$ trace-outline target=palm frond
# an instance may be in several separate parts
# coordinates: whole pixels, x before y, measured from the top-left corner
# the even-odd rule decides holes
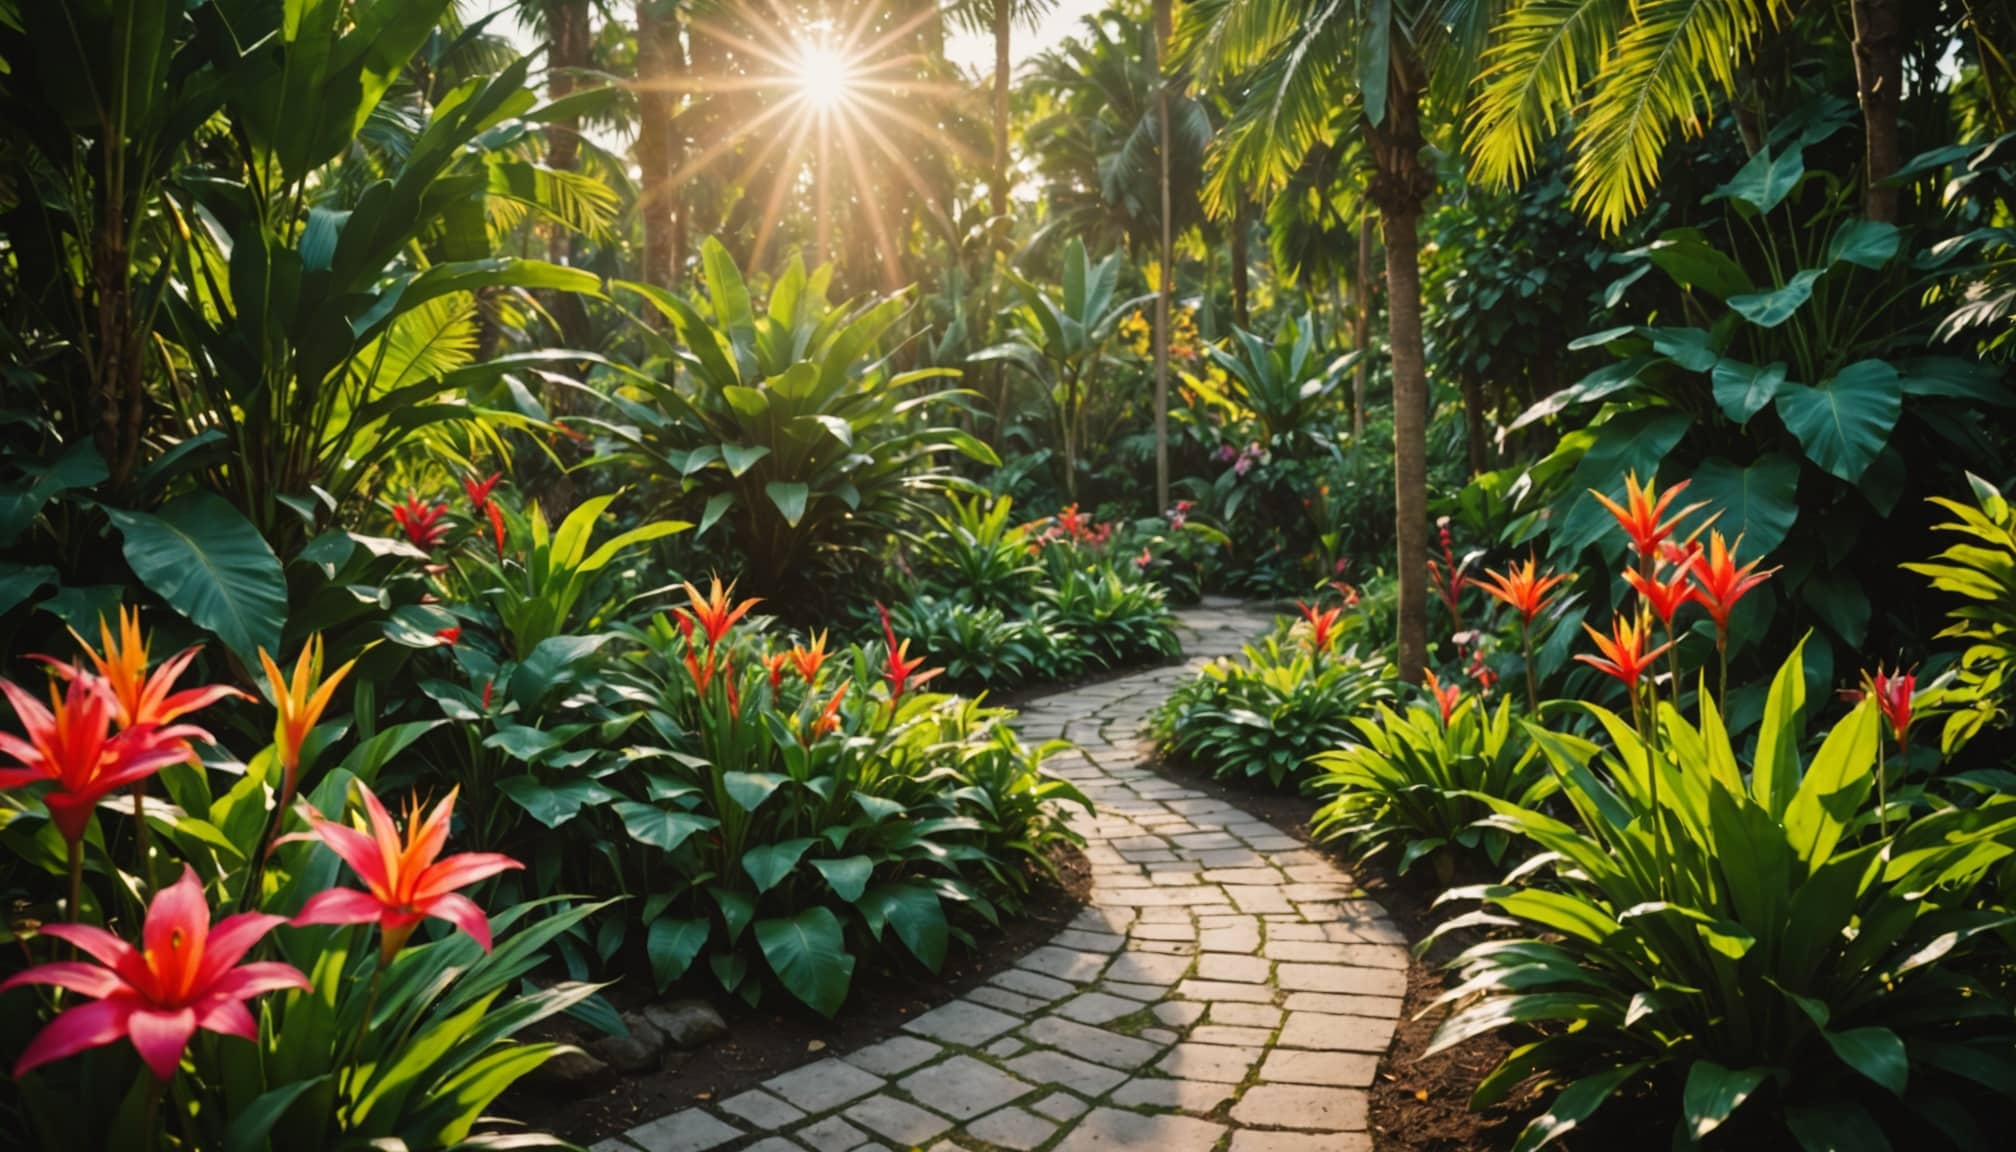
[[[1701,133],[1717,87],[1726,92],[1734,90],[1736,70],[1749,58],[1766,17],[1774,19],[1784,0],[1640,0],[1633,9],[1635,19],[1619,36],[1593,78],[1586,113],[1576,133],[1575,205],[1609,233],[1618,230],[1645,202],[1656,179],[1661,155],[1674,125],[1693,135]]]
[[[1291,43],[1265,60],[1247,81],[1245,97],[1219,137],[1202,197],[1207,211],[1216,218],[1229,218],[1238,199],[1282,187],[1311,149],[1336,137],[1336,123],[1358,102],[1350,68],[1354,33],[1345,0],[1326,0],[1296,32]]]
[[[398,388],[447,374],[472,362],[479,346],[476,302],[472,293],[458,292],[432,299],[400,315],[389,328],[350,363],[353,380],[369,395],[381,395]]]
[[[1338,0],[1197,0],[1182,7],[1172,35],[1175,60],[1201,83],[1251,72],[1275,55],[1299,30],[1306,35],[1313,25],[1346,17]]]
[[[1494,189],[1517,183],[1532,169],[1536,150],[1543,137],[1554,134],[1599,66],[1607,47],[1616,41],[1617,30],[1629,17],[1630,0],[1525,0],[1500,23],[1484,56],[1477,94],[1471,105],[1466,145],[1472,157],[1473,176]]]

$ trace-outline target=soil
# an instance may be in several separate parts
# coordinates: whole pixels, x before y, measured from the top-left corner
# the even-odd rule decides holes
[[[1382,1061],[1369,1096],[1369,1125],[1377,1152],[1484,1152],[1512,1147],[1538,1102],[1517,1096],[1480,1113],[1469,1110],[1469,1098],[1475,1087],[1523,1038],[1500,1031],[1477,1038],[1428,1059],[1421,1058],[1444,1013],[1429,1007],[1445,988],[1439,965],[1473,940],[1450,937],[1441,942],[1426,956],[1413,957],[1408,972],[1408,988],[1394,1043]],[[1430,904],[1445,886],[1423,871],[1397,878],[1377,861],[1362,866],[1337,844],[1316,842],[1309,827],[1320,802],[1311,797],[1274,791],[1262,782],[1220,781],[1195,764],[1164,762],[1154,765],[1162,775],[1233,804],[1331,857],[1349,870],[1369,896],[1380,903],[1411,941],[1425,937],[1439,921]]]
[[[1065,847],[1052,854],[1062,884],[1036,873],[1022,916],[995,928],[982,924],[970,948],[954,947],[942,970],[934,975],[883,952],[857,969],[845,1007],[834,1021],[821,1018],[773,989],[758,1009],[736,999],[723,1000],[717,989],[673,988],[665,999],[698,995],[713,1000],[728,1024],[728,1037],[691,1051],[671,1053],[656,1074],[604,1078],[601,1082],[545,1092],[533,1087],[519,1087],[500,1100],[495,1112],[525,1120],[534,1128],[585,1145],[693,1104],[732,1096],[826,1053],[847,1052],[898,1033],[906,1019],[952,999],[1011,966],[1025,953],[1045,943],[1080,911],[1090,893],[1090,866],[1077,848]],[[604,993],[619,1010],[652,1000],[650,979],[632,976]]]

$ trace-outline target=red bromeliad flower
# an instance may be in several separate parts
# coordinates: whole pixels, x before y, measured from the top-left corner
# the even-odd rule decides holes
[[[448,646],[452,647],[459,643],[462,632],[461,626],[457,625],[438,629],[434,634],[435,638]]]
[[[505,555],[507,540],[507,528],[502,506],[493,500],[484,504],[484,509],[491,526],[493,543],[498,561],[501,565]]]
[[[446,504],[441,502],[425,502],[409,491],[407,501],[391,505],[391,515],[409,542],[424,551],[431,551],[438,547],[450,528],[443,520],[447,510]]]
[[[501,472],[494,472],[487,478],[479,481],[472,475],[463,479],[462,483],[471,503],[472,513],[481,513],[486,511],[490,503],[491,494],[503,477]]]
[[[1585,623],[1584,627],[1602,653],[1602,658],[1578,653],[1575,658],[1621,681],[1630,689],[1634,689],[1642,675],[1662,655],[1672,647],[1670,641],[1647,652],[1643,647],[1650,637],[1650,623],[1641,617],[1628,617],[1621,613],[1613,619],[1612,636],[1606,637]]]
[[[109,793],[139,782],[189,755],[187,745],[176,734],[197,732],[187,728],[165,730],[168,740],[147,727],[111,733],[116,705],[111,693],[96,676],[77,672],[60,694],[55,683],[50,685],[51,707],[44,708],[32,695],[10,681],[0,679],[0,692],[5,694],[22,726],[26,739],[0,732],[0,752],[17,766],[0,769],[0,790],[48,781],[56,786],[43,797],[52,821],[70,845],[80,844],[96,804]]]
[[[1316,652],[1327,652],[1336,637],[1336,625],[1344,610],[1342,606],[1333,607],[1326,610],[1320,610],[1303,601],[1297,601],[1298,607],[1310,630],[1310,647]]]
[[[890,684],[892,702],[900,699],[910,686],[922,684],[938,674],[940,670],[936,669],[914,676],[926,661],[921,656],[913,660],[907,658],[908,638],[899,643],[894,633],[887,608],[878,602],[886,642],[884,679]]]
[[[481,695],[481,705],[483,710],[486,714],[491,708],[494,688],[494,678],[486,679]]]
[[[1661,543],[1671,536],[1683,519],[1704,507],[1705,503],[1691,504],[1667,519],[1666,512],[1673,501],[1692,481],[1683,480],[1661,494],[1656,491],[1656,480],[1640,487],[1634,470],[1626,478],[1626,506],[1620,506],[1599,491],[1590,488],[1590,493],[1614,516],[1630,538],[1633,548],[1642,559],[1658,556]]]
[[[1536,558],[1531,553],[1523,565],[1510,565],[1505,573],[1487,569],[1486,577],[1475,582],[1483,591],[1513,609],[1520,617],[1523,624],[1529,626],[1551,601],[1550,594],[1555,587],[1573,580],[1572,573],[1551,573],[1544,576],[1538,575]]]
[[[717,673],[726,671],[725,661],[717,664],[718,652],[712,648],[708,649],[704,665],[696,656],[690,646],[683,659],[686,668],[698,694],[704,695],[712,683]]]
[[[310,636],[297,658],[291,683],[264,649],[258,651],[276,710],[274,743],[276,755],[283,769],[283,780],[278,810],[284,811],[291,803],[297,785],[301,751],[307,737],[332,699],[335,689],[357,662],[353,658],[324,680],[321,675],[324,648],[320,633]]]
[[[1874,675],[1865,671],[1862,678],[1863,692],[1874,698],[1902,752],[1908,755],[1908,736],[1913,717],[1913,698],[1915,691],[1915,675],[1907,672],[1889,673],[1879,666]]]
[[[827,632],[823,630],[811,636],[810,646],[794,646],[789,653],[790,659],[804,682],[808,687],[813,683],[828,654],[826,650]]]
[[[709,594],[704,597],[690,581],[684,585],[691,604],[691,620],[696,621],[705,634],[708,647],[713,648],[740,619],[761,602],[761,598],[752,598],[737,604],[732,602],[733,584],[724,589],[717,576],[711,579]],[[691,640],[691,625],[684,610],[674,609],[675,614],[682,619],[682,628]]]
[[[1699,588],[1688,580],[1702,555],[1696,551],[1682,551],[1683,558],[1662,577],[1657,571],[1663,560],[1654,565],[1656,572],[1648,577],[1642,569],[1633,568],[1623,571],[1624,578],[1638,593],[1643,602],[1670,633],[1675,614],[1689,602],[1699,598]]]
[[[1719,645],[1726,645],[1730,615],[1742,596],[1765,581],[1779,569],[1775,567],[1756,572],[1760,559],[1739,567],[1735,561],[1734,550],[1719,531],[1710,533],[1710,546],[1702,562],[1694,568],[1693,577],[1698,586],[1697,600],[1715,622]]]
[[[1444,727],[1448,725],[1461,696],[1460,686],[1454,684],[1443,686],[1433,670],[1426,670],[1424,674],[1427,688],[1436,702]]]
[[[837,729],[839,725],[839,710],[851,686],[851,680],[844,680],[824,707],[819,716],[815,718],[810,727],[810,737],[814,740],[822,738]]]
[[[71,944],[97,962],[61,961],[32,967],[0,983],[0,991],[31,984],[61,987],[90,1001],[65,1009],[40,1030],[14,1065],[16,1079],[37,1066],[127,1038],[157,1079],[166,1081],[175,1076],[188,1043],[198,1029],[257,1042],[259,1028],[244,1003],[257,995],[286,988],[311,990],[309,980],[293,966],[277,962],[237,963],[247,951],[285,918],[263,913],[240,913],[212,925],[210,910],[195,872],[186,865],[180,880],[156,893],[145,916],[140,950],[102,928],[79,924],[44,924],[41,933]]]
[[[786,651],[763,655],[762,660],[773,694],[780,690],[783,677],[791,662],[791,653]]]
[[[1454,556],[1448,516],[1438,519],[1439,539],[1446,571],[1432,559],[1427,561],[1431,585],[1450,613],[1457,632],[1463,630],[1460,604],[1462,592],[1470,582],[1470,578]]]
[[[455,891],[502,872],[524,867],[518,861],[497,853],[464,853],[441,858],[459,789],[455,789],[422,820],[416,803],[408,809],[403,841],[394,820],[368,786],[358,783],[371,831],[311,816],[313,831],[366,884],[366,890],[332,889],[312,895],[292,922],[297,926],[377,923],[381,931],[381,964],[389,963],[424,918],[438,918],[461,928],[487,952],[492,945],[488,918],[477,904]]]

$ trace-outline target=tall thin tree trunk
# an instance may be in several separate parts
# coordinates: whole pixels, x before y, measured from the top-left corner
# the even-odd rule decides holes
[[[1248,230],[1244,213],[1245,203],[1242,199],[1235,202],[1229,247],[1231,266],[1231,287],[1233,323],[1240,328],[1247,328],[1250,322],[1249,309],[1249,271]]]
[[[1170,79],[1166,74],[1167,47],[1171,28],[1171,0],[1155,0],[1153,16],[1156,36],[1156,67],[1159,81],[1157,95],[1160,214],[1160,273],[1156,312],[1154,421],[1157,510],[1171,508],[1168,427],[1169,345],[1171,330],[1171,311],[1175,274],[1173,251],[1173,223],[1171,177]]]
[[[685,70],[678,9],[674,0],[639,0],[637,7],[637,88],[640,112],[636,150],[640,169],[639,213],[643,237],[643,280],[671,289],[676,288],[683,254],[680,250],[681,211],[673,178],[682,159],[674,121],[680,100],[672,84]],[[646,315],[656,317],[656,311],[647,309]]]
[[[1353,440],[1363,437],[1370,364],[1369,342],[1372,292],[1372,218],[1370,212],[1360,212],[1356,275],[1353,287],[1356,300],[1356,314],[1354,319],[1353,346],[1359,350],[1359,358],[1355,366],[1353,388]]]
[[[1487,453],[1485,400],[1483,383],[1472,374],[1465,371],[1461,377],[1460,384],[1464,406],[1468,465],[1473,476],[1483,473],[1487,468]]]
[[[1898,216],[1899,190],[1883,182],[1899,168],[1899,118],[1903,48],[1898,0],[1851,0],[1858,95],[1865,122],[1865,158],[1863,212],[1870,219],[1895,224]]]
[[[993,0],[993,28],[995,59],[993,103],[993,151],[990,190],[991,215],[998,220],[1008,214],[1009,122],[1009,98],[1011,79],[1011,48],[1013,7],[1010,0]]]
[[[1429,398],[1422,327],[1417,226],[1422,207],[1434,184],[1434,175],[1419,162],[1423,141],[1419,128],[1420,72],[1410,54],[1396,43],[1392,59],[1386,119],[1381,125],[1365,125],[1376,167],[1371,196],[1380,209],[1386,257],[1389,341],[1392,360],[1395,470],[1399,673],[1407,683],[1420,683],[1427,664],[1426,562],[1427,558],[1426,425]]]

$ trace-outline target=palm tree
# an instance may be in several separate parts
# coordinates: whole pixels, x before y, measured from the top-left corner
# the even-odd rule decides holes
[[[1029,28],[1054,5],[1055,0],[956,0],[947,15],[965,30],[977,32],[991,31],[994,40],[993,111],[993,150],[990,177],[990,207],[997,220],[1008,215],[1009,161],[1009,100],[1012,77],[1012,27],[1018,20]]]
[[[682,139],[674,120],[681,101],[675,83],[686,70],[686,52],[681,36],[681,0],[638,0],[636,7],[636,62],[639,115],[637,126],[636,155],[640,171],[638,210],[643,237],[642,280],[676,290],[684,255],[684,216],[673,182],[683,160]]]
[[[1438,108],[1460,102],[1486,34],[1505,0],[1197,0],[1185,8],[1184,37],[1197,80],[1236,79],[1247,93],[1220,139],[1207,190],[1207,206],[1224,216],[1241,188],[1282,186],[1313,149],[1334,142],[1355,123],[1373,162],[1369,193],[1379,210],[1385,246],[1394,406],[1400,669],[1403,676],[1417,682],[1426,666],[1426,426],[1429,400],[1423,339],[1417,223],[1436,178],[1422,162],[1422,106],[1432,83]]]
[[[1573,188],[1576,207],[1613,233],[1643,206],[1657,182],[1661,152],[1675,128],[1697,133],[1710,118],[1711,85],[1733,95],[1765,27],[1791,8],[1789,0],[1522,0],[1495,26],[1485,56],[1466,138],[1476,177],[1489,186],[1516,183],[1534,168],[1540,136],[1554,132],[1573,116]],[[1891,19],[1890,170],[1895,169],[1895,61],[1902,58]],[[1855,10],[1889,10],[1895,0],[1855,0]]]

